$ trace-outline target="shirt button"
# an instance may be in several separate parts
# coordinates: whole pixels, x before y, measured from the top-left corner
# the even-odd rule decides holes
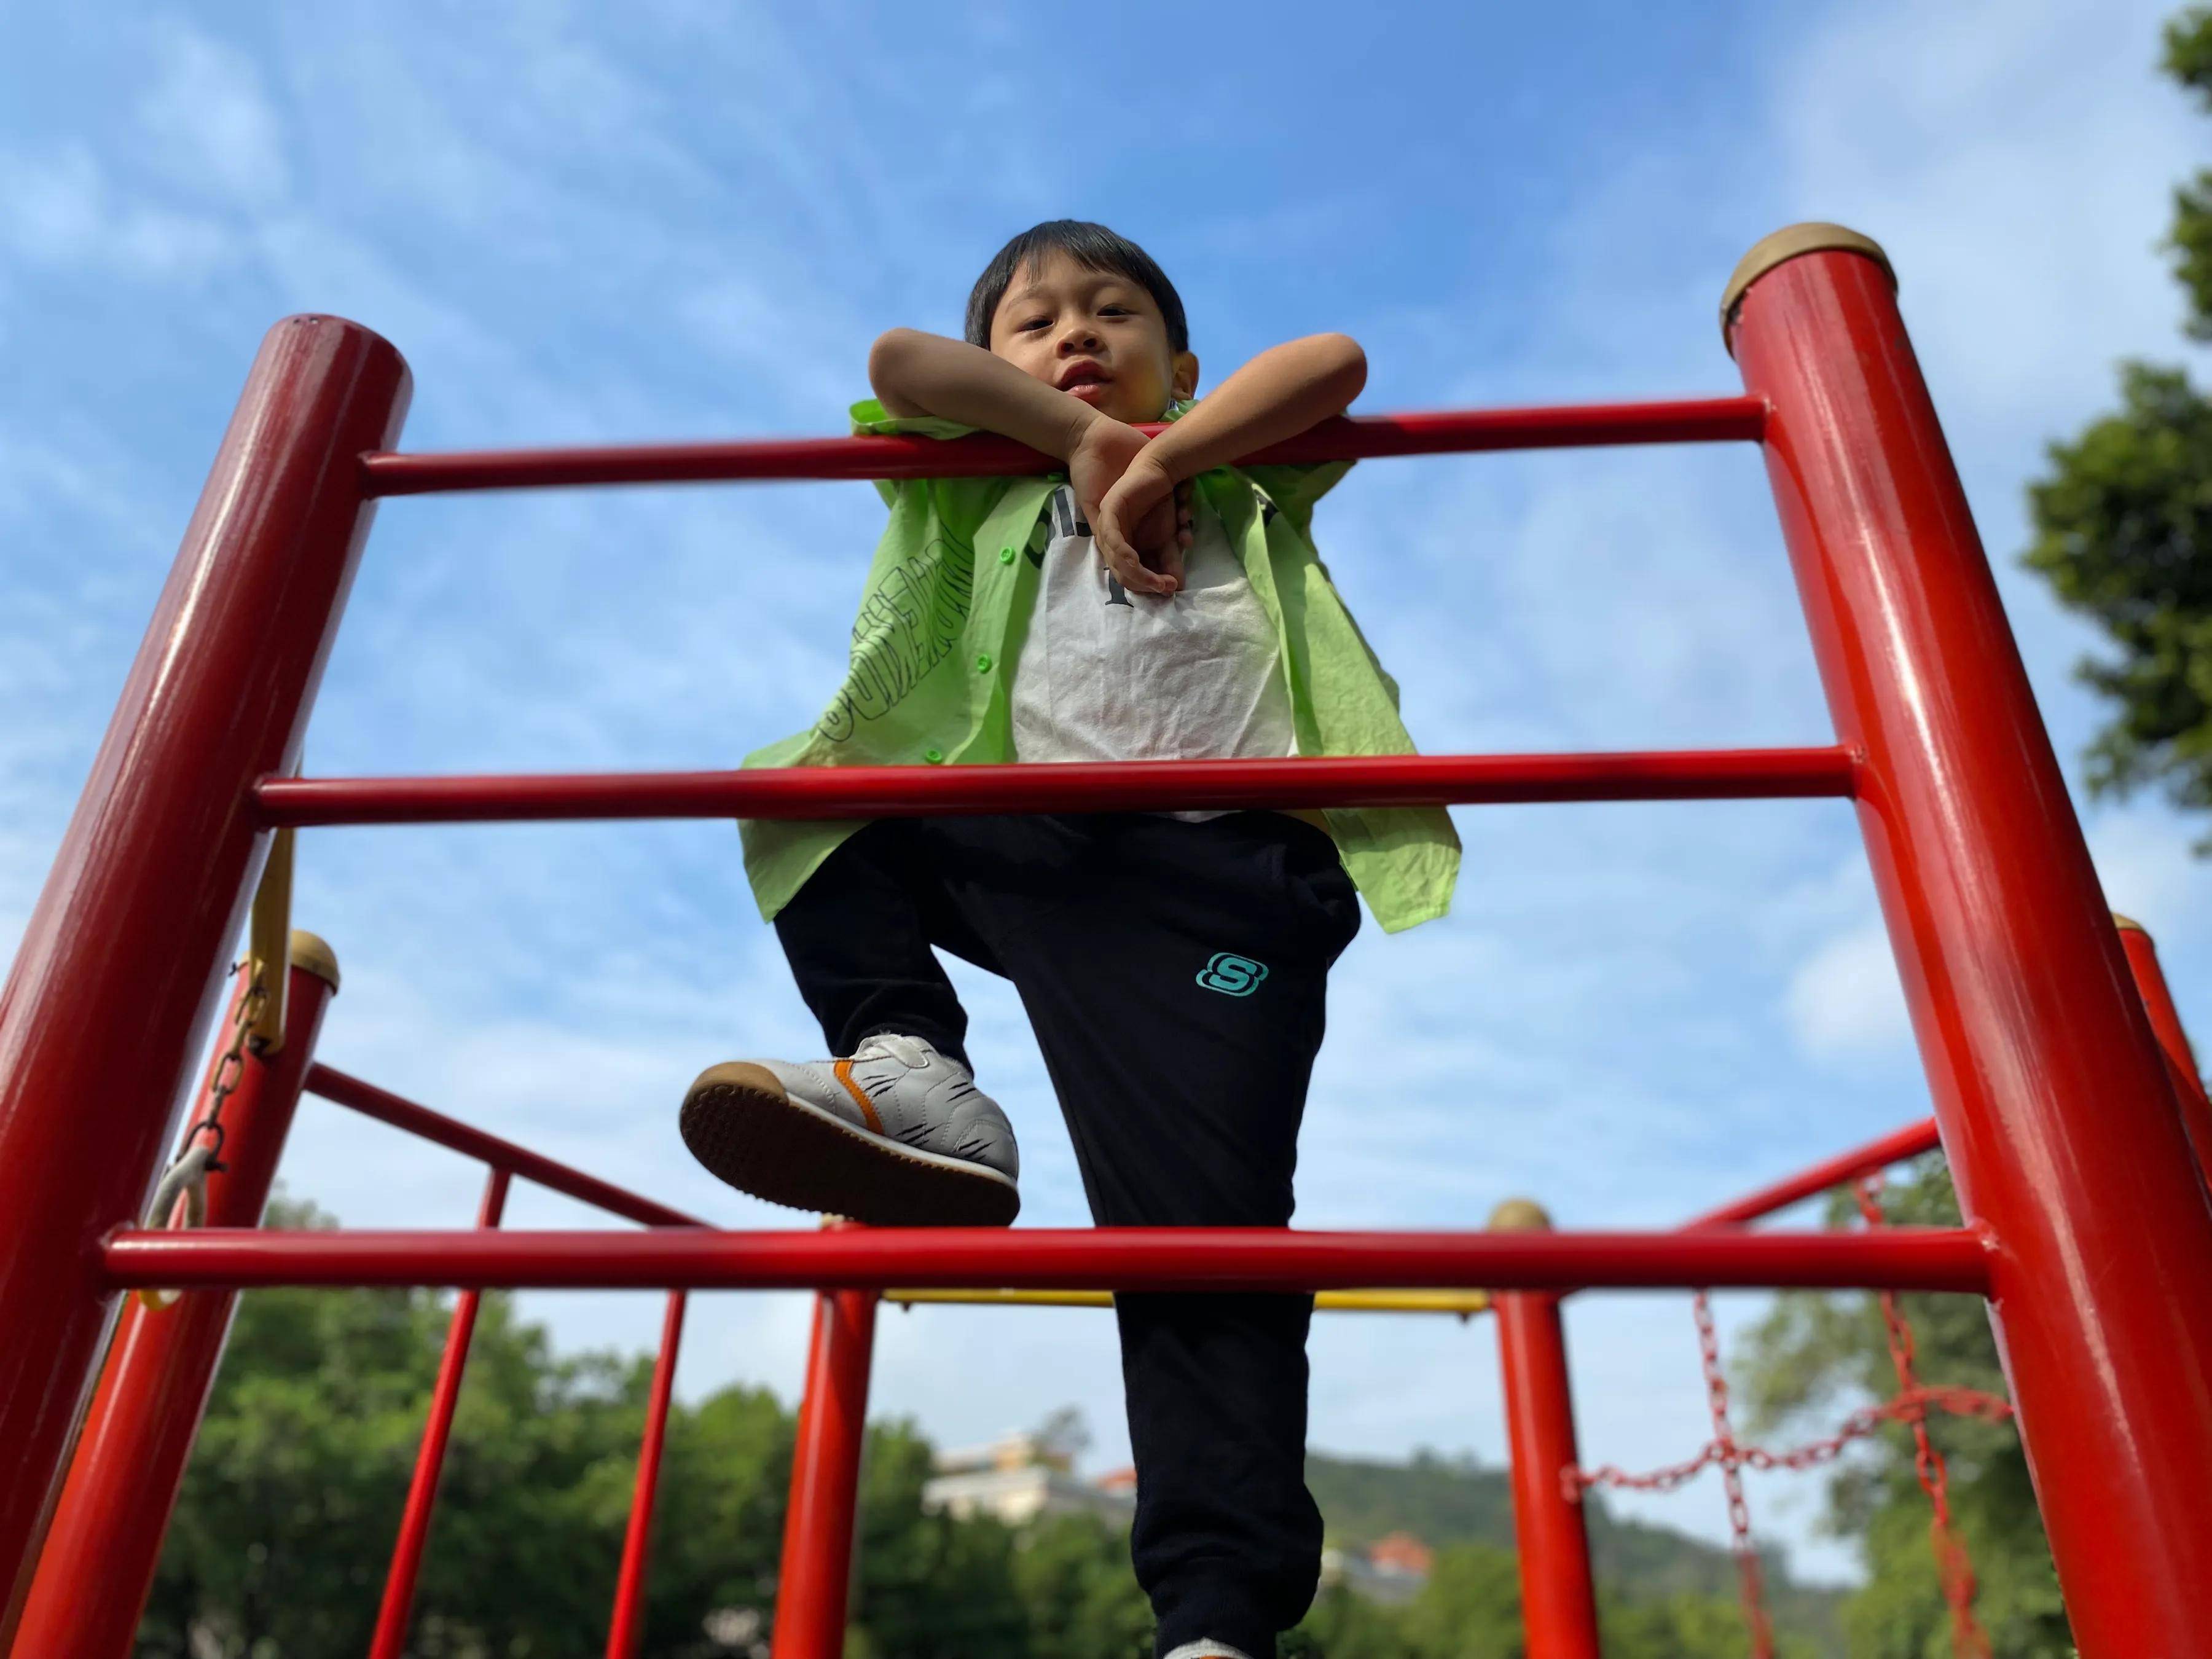
[[[1004,546],[1000,550],[999,558],[1001,564],[1011,564],[1016,558],[1016,550],[1012,546]]]
[[[992,667],[992,658],[987,653],[979,653],[975,659],[975,669],[978,673],[988,673]]]
[[[927,763],[932,764],[942,763],[944,757],[943,750],[933,747],[925,750],[924,758]]]

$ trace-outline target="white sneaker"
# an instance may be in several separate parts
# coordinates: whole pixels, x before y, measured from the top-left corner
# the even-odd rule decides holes
[[[969,1069],[921,1039],[885,1033],[867,1038],[850,1059],[811,1062],[736,1061],[708,1067],[688,1090],[678,1120],[683,1139],[698,1160],[728,1185],[770,1201],[882,1225],[1006,1225],[1019,1212],[1018,1153],[1011,1126],[997,1104],[976,1088]]]

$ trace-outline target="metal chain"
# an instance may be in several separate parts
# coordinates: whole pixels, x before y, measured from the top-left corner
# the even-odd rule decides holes
[[[178,1202],[184,1201],[186,1227],[201,1225],[206,1212],[206,1176],[226,1170],[220,1158],[225,1133],[221,1120],[222,1107],[243,1079],[245,1055],[266,997],[264,984],[257,974],[240,995],[232,1012],[232,1029],[228,1042],[214,1061],[204,1093],[206,1103],[203,1115],[185,1132],[183,1149],[161,1176],[143,1224],[148,1229],[167,1229],[172,1224]],[[156,1311],[173,1306],[181,1298],[179,1291],[159,1287],[143,1287],[136,1293],[143,1307]],[[233,975],[248,964],[233,964]]]
[[[185,1132],[186,1149],[171,1164],[171,1172],[179,1169],[198,1150],[190,1144],[204,1132],[210,1134],[210,1146],[199,1154],[202,1173],[223,1171],[226,1167],[220,1160],[224,1133],[221,1119],[223,1106],[242,1081],[246,1053],[267,994],[264,981],[257,974],[233,1007],[231,1032],[228,1042],[214,1060],[203,1093],[207,1103],[200,1116]],[[167,1226],[169,1218],[165,1214],[149,1216],[149,1226]],[[240,963],[233,966],[234,974],[248,965]]]
[[[1954,1650],[1960,1659],[1990,1659],[1990,1644],[1972,1609],[1978,1589],[1972,1565],[1954,1529],[1948,1499],[1947,1464],[1929,1436],[1924,1409],[1905,1417],[1914,1440],[1916,1476],[1931,1506],[1930,1539],[1944,1597],[1949,1609]],[[1918,1392],[1915,1338],[1893,1291],[1882,1291],[1879,1298],[1888,1350],[1902,1394]],[[1881,1176],[1878,1173],[1862,1178],[1852,1190],[1862,1217],[1870,1229],[1885,1225],[1887,1218],[1881,1205]]]
[[[1837,1434],[1780,1452],[1738,1441],[1733,1449],[1740,1466],[1762,1472],[1804,1472],[1835,1461],[1850,1444],[1892,1422],[1906,1422],[1933,1410],[1995,1423],[2010,1419],[2014,1409],[2007,1401],[1977,1390],[1924,1386],[1854,1411],[1843,1422]],[[1680,1486],[1723,1458],[1718,1442],[1709,1442],[1692,1459],[1645,1473],[1630,1473],[1613,1465],[1565,1471],[1565,1484],[1570,1497],[1595,1486],[1663,1492]]]
[[[1709,1449],[1721,1468],[1742,1601],[1749,1637],[1750,1659],[1773,1659],[1773,1635],[1765,1605],[1761,1564],[1752,1537],[1747,1502],[1741,1478],[1742,1451],[1734,1436],[1729,1412],[1729,1398],[1708,1293],[1701,1288],[1693,1296],[1693,1310],[1714,1436]]]
[[[242,1081],[245,1054],[268,996],[266,984],[257,972],[233,1010],[233,1030],[228,1044],[214,1062],[205,1092],[209,1103],[195,1129],[212,1128],[216,1133],[219,1152],[222,1132],[220,1118],[224,1103]],[[240,963],[234,969],[251,967],[249,963]],[[221,1164],[210,1166],[220,1170]]]
[[[1923,1385],[1917,1380],[1915,1338],[1892,1292],[1879,1295],[1887,1346],[1901,1387],[1893,1398],[1851,1412],[1833,1436],[1780,1452],[1736,1441],[1729,1416],[1729,1397],[1708,1296],[1699,1290],[1692,1304],[1714,1434],[1692,1459],[1635,1474],[1612,1465],[1562,1470],[1563,1489],[1571,1502],[1593,1486],[1656,1492],[1672,1491],[1714,1465],[1722,1470],[1753,1659],[1771,1659],[1774,1639],[1765,1607],[1761,1565],[1753,1544],[1741,1469],[1802,1471],[1832,1462],[1852,1443],[1890,1423],[1905,1423],[1914,1433],[1916,1474],[1932,1506],[1931,1535],[1944,1595],[1950,1612],[1954,1649],[1960,1659],[1990,1659],[1991,1647],[1972,1610],[1977,1585],[1966,1553],[1953,1530],[1945,1462],[1927,1433],[1927,1416],[1932,1410],[1996,1423],[2015,1415],[2010,1401],[1978,1389]],[[1863,1217],[1870,1226],[1887,1224],[1879,1202],[1880,1177],[1858,1182],[1854,1193]]]

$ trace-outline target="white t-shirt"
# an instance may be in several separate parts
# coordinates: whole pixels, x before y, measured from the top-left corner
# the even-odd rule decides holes
[[[1017,659],[1011,696],[1014,753],[1024,763],[1285,757],[1296,753],[1295,732],[1276,629],[1254,592],[1217,515],[1200,501],[1180,590],[1168,597],[1127,592],[1103,563],[1068,485],[1061,485],[1047,505],[1043,547],[1036,601]],[[1189,819],[1218,813],[1178,813]]]

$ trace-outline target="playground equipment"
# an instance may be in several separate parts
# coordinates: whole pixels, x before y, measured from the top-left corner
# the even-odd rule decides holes
[[[153,1555],[100,1553],[134,1528],[157,1541],[236,1288],[265,1284],[459,1286],[456,1337],[484,1287],[659,1287],[672,1294],[639,1486],[648,1500],[685,1288],[811,1288],[817,1304],[775,1641],[778,1659],[830,1659],[840,1648],[870,1336],[882,1288],[1067,1291],[1491,1289],[1501,1316],[1533,1656],[1595,1655],[1556,1295],[1580,1287],[1814,1286],[1960,1291],[1989,1298],[2075,1638],[2086,1659],[2193,1653],[2212,1626],[2212,1209],[2183,1119],[2208,1120],[2164,987],[2139,990],[2100,889],[1899,313],[1882,250],[1838,226],[1797,226],[1760,242],[1729,280],[1721,317],[1747,395],[1665,403],[1333,421],[1265,455],[1301,460],[1573,445],[1735,441],[1761,443],[1838,740],[1824,748],[1605,756],[1430,757],[517,778],[295,779],[308,709],[378,495],[436,490],[687,479],[1011,474],[1054,465],[1006,441],[868,439],[426,457],[392,453],[410,380],[398,352],[365,328],[326,316],[288,319],[266,338],[0,1001],[0,1558],[17,1659],[123,1652],[94,1642],[103,1612],[142,1594]],[[280,831],[308,824],[638,817],[827,816],[1763,796],[1848,798],[1857,813],[1966,1222],[1961,1228],[1755,1234],[1734,1224],[1774,1206],[1759,1197],[1678,1232],[1323,1233],[1257,1230],[716,1231],[311,1063],[336,964],[311,944],[289,952],[272,894],[218,1062],[228,1188],[209,1176],[206,1227],[137,1227],[224,981],[220,970]],[[290,1233],[254,1230],[283,1125],[303,1086],[473,1153],[492,1166],[480,1226],[472,1231]],[[643,1233],[507,1232],[495,1224],[516,1174],[646,1224]],[[196,1290],[167,1311],[129,1311],[68,1482],[60,1482],[118,1291]],[[633,1652],[650,1502],[634,1512],[611,1653]],[[1801,1197],[1926,1144],[1915,1130],[1784,1186]],[[438,1390],[449,1413],[459,1340]]]

